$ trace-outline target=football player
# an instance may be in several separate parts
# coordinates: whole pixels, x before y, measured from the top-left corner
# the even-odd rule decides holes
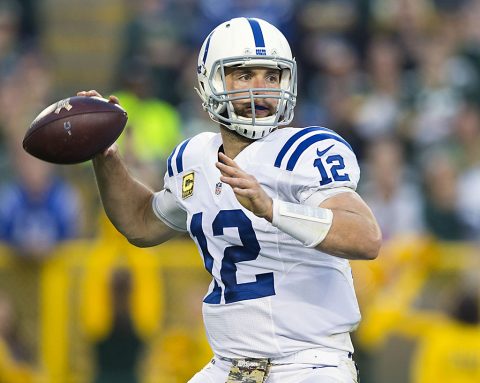
[[[168,157],[163,191],[154,192],[130,176],[114,145],[93,160],[96,177],[105,210],[116,228],[137,246],[152,246],[164,242],[177,232],[188,231],[198,247],[212,281],[203,301],[203,317],[214,359],[191,379],[191,383],[259,382],[278,383],[357,382],[350,332],[359,324],[360,314],[354,290],[349,259],[373,259],[377,257],[381,242],[381,234],[377,223],[369,208],[355,191],[360,173],[355,155],[347,141],[327,128],[314,126],[301,129],[287,127],[292,120],[296,99],[296,66],[288,42],[278,29],[261,19],[235,18],[216,27],[207,37],[200,51],[197,69],[200,96],[205,110],[220,127],[220,133],[205,132],[181,142]],[[90,91],[78,95],[98,96],[98,92]]]

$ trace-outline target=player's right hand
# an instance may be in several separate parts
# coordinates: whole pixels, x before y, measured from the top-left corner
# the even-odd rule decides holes
[[[90,90],[88,91],[81,91],[77,92],[77,96],[93,97],[97,97],[104,98],[98,91],[94,90]],[[109,102],[111,103],[120,105],[119,99],[115,96],[114,95],[110,95],[108,99]]]
[[[96,155],[95,157],[108,157],[113,155],[117,153],[118,151],[118,146],[115,142],[113,144],[102,152]],[[97,91],[95,90],[90,90],[88,91],[81,91],[77,92],[76,96],[95,97],[105,98]],[[115,96],[114,95],[110,95],[108,99],[109,102],[115,104],[120,105],[119,99]]]

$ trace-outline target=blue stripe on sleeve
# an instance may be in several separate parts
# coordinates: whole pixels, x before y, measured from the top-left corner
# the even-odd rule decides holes
[[[188,139],[182,143],[179,150],[177,155],[176,158],[177,173],[181,173],[183,170],[183,154],[186,147],[190,139]]]
[[[254,19],[250,18],[247,18],[252,30],[255,42],[256,48],[256,54],[259,55],[266,55],[265,44],[263,33],[260,25],[258,21]]]
[[[317,142],[322,141],[327,139],[331,139],[335,140],[344,144],[353,152],[353,150],[349,144],[344,139],[337,135],[325,132],[326,133],[320,133],[312,136],[306,139],[300,143],[291,156],[287,163],[286,170],[291,171],[293,170],[299,158],[304,152],[306,149]]]
[[[174,149],[170,155],[167,160],[167,166],[168,174],[171,178],[173,176],[172,159],[173,156],[178,146],[178,144]]]
[[[283,159],[288,151],[295,143],[298,140],[305,135],[313,131],[323,131],[334,132],[329,129],[323,127],[313,126],[314,127],[310,127],[302,129],[297,133],[292,136],[284,145],[280,151],[275,161],[274,166],[279,168]]]

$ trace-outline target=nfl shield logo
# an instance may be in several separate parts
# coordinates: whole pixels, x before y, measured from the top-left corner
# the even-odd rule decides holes
[[[219,181],[216,185],[215,189],[215,193],[216,195],[220,195],[220,194],[222,190],[222,183],[220,182]]]

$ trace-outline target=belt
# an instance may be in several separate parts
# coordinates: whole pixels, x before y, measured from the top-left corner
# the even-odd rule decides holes
[[[346,353],[342,351],[326,351],[322,349],[308,349],[287,356],[276,358],[271,358],[270,361],[272,365],[290,364],[305,364],[328,365],[339,365],[341,359],[345,356],[350,359],[353,359],[353,354],[350,352]]]
[[[322,349],[308,349],[287,356],[272,358],[268,358],[269,365],[299,364],[325,365],[338,366],[343,356],[353,360],[353,353],[341,351],[326,351]],[[231,362],[235,359],[230,358],[218,357],[218,359],[229,362]]]

